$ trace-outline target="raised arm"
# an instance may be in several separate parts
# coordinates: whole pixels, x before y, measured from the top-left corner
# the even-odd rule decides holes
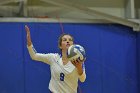
[[[25,24],[26,35],[27,43],[27,47],[30,55],[32,59],[33,60],[40,61],[45,63],[50,64],[49,58],[50,60],[52,56],[51,54],[47,54],[37,53],[34,47],[33,46],[31,39],[30,30],[28,26],[26,25]]]
[[[26,33],[27,45],[29,46],[33,45],[32,44],[30,33],[30,30],[28,26],[26,24],[25,26]]]

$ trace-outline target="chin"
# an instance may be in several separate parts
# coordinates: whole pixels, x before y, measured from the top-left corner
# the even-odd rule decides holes
[[[65,47],[68,49],[70,46]]]

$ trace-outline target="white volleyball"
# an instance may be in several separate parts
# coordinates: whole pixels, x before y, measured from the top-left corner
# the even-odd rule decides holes
[[[81,45],[75,44],[73,45],[72,45],[68,48],[67,52],[67,56],[69,61],[77,59],[83,60],[87,57],[85,57],[86,52],[85,54],[85,50]]]

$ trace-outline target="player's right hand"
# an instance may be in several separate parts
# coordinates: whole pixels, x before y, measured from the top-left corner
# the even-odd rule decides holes
[[[27,36],[26,35],[27,40],[27,44],[29,47],[32,43],[31,40],[30,31],[29,27],[26,25],[25,24],[25,28]]]

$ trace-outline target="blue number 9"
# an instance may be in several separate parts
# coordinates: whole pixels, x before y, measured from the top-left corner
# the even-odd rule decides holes
[[[65,74],[64,73],[60,73],[60,81],[64,81]]]

